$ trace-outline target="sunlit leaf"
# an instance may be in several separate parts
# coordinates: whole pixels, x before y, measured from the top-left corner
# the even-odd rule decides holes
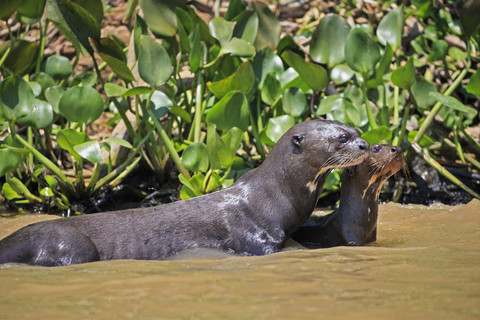
[[[468,84],[466,88],[467,92],[471,93],[477,96],[480,96],[480,69],[478,69],[471,77]]]
[[[238,91],[244,94],[248,94],[251,90],[253,86],[255,77],[254,72],[252,66],[250,62],[243,62],[233,74],[226,78],[216,82],[210,83],[208,85],[209,90],[217,97],[220,98],[224,96],[228,93],[232,91]]]
[[[365,140],[370,144],[376,144],[384,142],[389,141],[392,139],[392,133],[388,127],[384,126],[380,126],[380,127],[373,129],[370,130],[362,134],[361,137]]]
[[[102,161],[101,150],[98,141],[94,140],[90,141],[88,141],[84,143],[73,146],[73,149],[83,158],[95,163],[101,163]]]
[[[281,26],[279,22],[275,16],[270,10],[267,5],[261,2],[252,2],[251,7],[256,13],[258,17],[259,21],[257,35],[255,42],[255,46],[258,52],[265,47],[268,47],[274,50],[277,48],[278,43],[280,39],[281,31]]]
[[[170,37],[176,35],[177,26],[177,22],[175,10],[175,0],[139,0],[143,12],[145,21],[148,26],[157,37]]]
[[[404,66],[399,67],[395,70],[392,73],[391,77],[391,81],[397,86],[403,89],[409,89],[415,81],[416,74],[415,73],[415,69],[413,63],[413,58],[410,58]]]
[[[261,133],[261,141],[266,144],[272,146],[275,144],[286,131],[295,125],[295,119],[289,115],[285,115],[274,118],[270,118],[267,125]]]
[[[190,171],[198,171],[205,172],[208,170],[209,162],[207,147],[207,145],[201,142],[197,142],[190,145],[183,151],[182,158],[182,162],[185,168]]]
[[[93,40],[91,41],[95,50],[113,71],[115,73],[122,79],[127,82],[133,81],[135,80],[134,76],[131,71],[128,67],[126,62],[126,58],[121,46],[114,40],[110,38],[103,38],[98,41]]]
[[[180,181],[183,185],[180,192],[180,196],[182,200],[183,200],[200,196],[203,194],[203,182],[205,178],[204,174],[198,173],[193,176],[188,180],[181,174],[179,175],[179,179]]]
[[[162,45],[158,43],[153,39],[147,36],[141,36],[141,47],[139,55],[138,64],[139,73],[143,80],[155,87],[156,87],[166,82],[170,77],[172,73],[172,66],[168,54]]]
[[[349,68],[347,64],[337,64],[331,71],[330,77],[335,84],[341,84],[345,83],[351,79],[355,73],[352,69]]]
[[[232,165],[234,157],[231,153],[229,148],[221,138],[216,131],[216,124],[209,124],[207,132],[207,146],[208,154],[210,161],[210,165],[211,169],[219,169],[226,168]]]
[[[20,161],[17,155],[13,150],[6,148],[1,148],[0,151],[0,176],[3,178],[6,173],[15,171],[19,165]]]
[[[267,47],[262,50],[258,52],[255,56],[253,63],[253,67],[256,79],[261,87],[265,78],[267,74],[271,73],[275,74],[282,73],[284,70],[283,63],[280,57],[273,52],[270,48]]]
[[[228,42],[231,38],[233,34],[234,24],[233,22],[230,22],[221,17],[215,17],[210,21],[209,28],[211,33],[213,37],[217,39],[221,45],[222,46]]]
[[[350,29],[350,27],[344,18],[337,15],[330,14],[323,18],[311,37],[312,41],[310,45],[310,55],[315,62],[319,63],[326,64],[330,67],[342,62],[345,61],[345,42]]]
[[[53,79],[60,80],[67,78],[72,74],[73,68],[70,62],[66,57],[58,55],[51,55],[45,62],[43,68],[46,74],[50,75]]]
[[[65,92],[65,91],[66,90],[59,86],[55,86],[53,87],[49,87],[45,92],[45,96],[47,100],[51,105],[53,109],[56,113],[60,113],[59,112],[58,106],[61,98]]]
[[[36,99],[32,110],[30,114],[25,117],[18,119],[17,123],[22,126],[32,126],[39,129],[43,129],[48,127],[53,121],[53,109],[51,105],[45,101]]]
[[[257,14],[251,10],[246,10],[236,17],[234,21],[236,22],[233,32],[233,36],[239,38],[248,42],[249,44],[254,45],[256,37],[258,31],[259,21]]]
[[[248,130],[249,120],[249,107],[248,102],[244,94],[236,91],[233,91],[224,96],[222,99],[211,108],[206,117],[207,123],[212,123],[216,125],[218,130],[227,131],[234,127],[237,127],[244,131]]]
[[[81,144],[90,140],[86,134],[76,131],[72,129],[65,129],[58,132],[56,138],[57,142],[61,148],[67,150],[78,162],[82,157],[75,151],[73,147],[77,145]]]
[[[307,111],[308,107],[307,100],[303,92],[297,88],[291,87],[284,91],[282,95],[282,107],[285,113],[290,115],[293,117],[299,117]]]
[[[21,78],[17,76],[12,76],[0,82],[0,114],[7,120],[15,120],[26,116],[30,114],[34,106],[35,99],[34,94],[29,84]]]
[[[381,44],[386,45],[387,43],[391,45],[393,51],[395,52],[397,48],[401,47],[401,39],[403,31],[404,18],[403,9],[403,5],[394,9],[384,16],[380,22],[377,29],[377,36]]]
[[[311,89],[315,91],[325,88],[328,82],[328,76],[326,70],[322,66],[314,64],[310,62],[305,61],[302,57],[290,51],[285,51],[281,56],[287,63],[297,71],[300,76]]]
[[[39,47],[39,43],[27,41],[18,38],[12,46],[9,54],[4,62],[4,66],[14,73],[14,74],[23,75],[31,71],[33,68],[36,62]]]
[[[378,46],[369,34],[359,27],[351,29],[347,37],[345,48],[345,54],[346,60],[350,68],[365,75],[372,70],[380,58],[380,51]]]
[[[104,105],[102,97],[95,89],[88,87],[74,87],[68,89],[61,98],[58,106],[59,112],[68,120],[74,122],[83,122],[90,123],[97,119],[102,113],[104,109]]]
[[[273,105],[275,102],[279,97],[281,93],[281,85],[280,81],[276,79],[275,73],[272,72],[268,74],[267,75],[261,87],[261,97],[262,101],[269,105]]]
[[[411,88],[412,93],[416,103],[420,110],[425,110],[432,106],[436,101],[429,93],[432,92],[436,92],[435,85],[429,81],[428,81],[423,78],[418,78],[413,84]]]
[[[466,113],[467,114],[475,115],[479,112],[478,111],[471,107],[466,106],[454,97],[444,95],[438,92],[430,92],[429,95],[439,102],[448,107],[455,110]]]

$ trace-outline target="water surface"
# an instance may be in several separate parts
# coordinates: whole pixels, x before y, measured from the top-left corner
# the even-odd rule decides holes
[[[195,259],[195,254],[188,256],[192,259],[164,261],[112,261],[51,268],[26,266],[1,269],[0,319],[85,319],[90,318],[113,319],[219,319],[295,319],[307,317],[314,319],[480,319],[480,201],[475,200],[466,205],[451,207],[442,205],[422,206],[381,205],[379,211],[378,241],[371,246],[289,251],[262,257],[230,257],[221,259],[217,256]],[[53,217],[28,215],[17,218],[0,218],[0,238],[24,225]]]

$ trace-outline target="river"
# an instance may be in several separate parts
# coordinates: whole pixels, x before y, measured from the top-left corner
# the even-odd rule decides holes
[[[179,319],[340,319],[480,319],[480,201],[474,200],[468,204],[451,207],[439,204],[429,206],[389,204],[379,206],[378,241],[372,245],[364,247],[342,247],[312,250],[294,250],[261,257],[224,257],[220,255],[187,255],[180,260],[158,261],[109,261],[54,268],[22,266],[0,269],[1,294],[0,299],[0,319]],[[16,218],[0,218],[0,238],[24,225],[53,217],[44,215],[26,215]]]

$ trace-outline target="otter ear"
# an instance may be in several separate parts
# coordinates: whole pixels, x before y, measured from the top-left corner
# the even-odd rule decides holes
[[[293,144],[299,147],[302,143],[304,139],[304,136],[300,134],[296,134],[292,136],[292,140]]]

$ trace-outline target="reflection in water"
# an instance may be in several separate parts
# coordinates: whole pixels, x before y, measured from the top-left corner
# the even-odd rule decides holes
[[[33,267],[7,268],[0,270],[2,293],[0,300],[0,319],[42,319],[51,318],[82,319],[86,317],[151,319],[168,318],[186,318],[203,319],[220,318],[270,319],[274,318],[288,319],[308,316],[316,318],[383,319],[480,319],[480,201],[473,200],[469,205],[450,207],[441,205],[423,206],[404,206],[389,204],[380,206],[378,241],[371,246],[289,251],[262,257],[220,257],[214,253],[201,251],[187,254],[182,258],[202,258],[191,260],[150,261],[112,261],[53,268]],[[30,215],[14,219],[0,219],[0,238],[28,223],[37,222]]]

